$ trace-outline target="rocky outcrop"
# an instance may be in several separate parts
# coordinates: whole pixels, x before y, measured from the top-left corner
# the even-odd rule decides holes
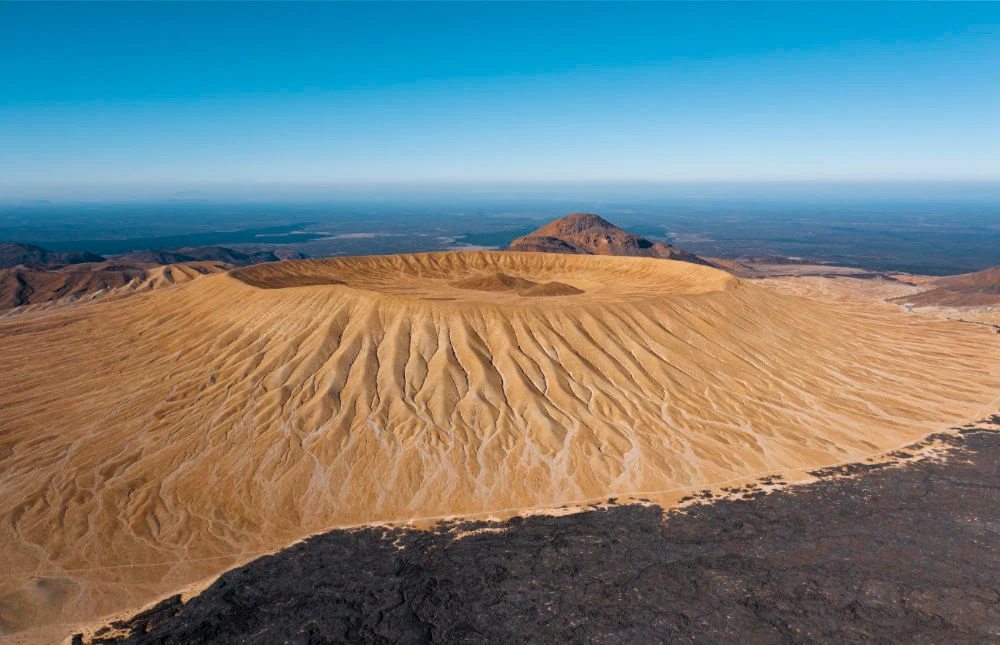
[[[676,260],[709,266],[715,266],[712,262],[673,245],[652,241],[619,228],[595,214],[574,213],[554,221],[526,236],[515,239],[507,250],[511,251],[646,257]]]

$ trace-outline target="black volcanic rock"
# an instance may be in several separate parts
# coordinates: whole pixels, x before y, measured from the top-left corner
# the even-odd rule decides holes
[[[18,243],[0,243],[0,269],[11,268],[19,265],[34,266],[75,264],[105,261],[103,257],[88,252],[75,252],[61,253],[53,252],[37,246]]]
[[[990,424],[928,439],[945,451],[941,459],[914,458],[921,443],[891,456],[906,463],[861,463],[816,471],[817,482],[766,493],[761,486],[780,484],[780,477],[767,477],[740,490],[663,515],[660,507],[628,505],[557,517],[537,516],[501,522],[440,523],[436,530],[374,528],[335,531],[317,536],[225,574],[183,606],[177,596],[126,621],[99,632],[93,643],[177,644],[226,643],[637,643],[684,642],[723,643],[981,643],[1000,641],[1000,416]],[[703,501],[714,497],[707,491],[696,496]]]

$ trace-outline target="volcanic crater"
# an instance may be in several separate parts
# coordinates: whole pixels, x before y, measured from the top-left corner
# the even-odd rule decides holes
[[[710,267],[654,258],[474,252],[284,262],[245,268],[116,300],[101,300],[0,319],[0,410],[0,570],[0,628],[46,641],[45,630],[133,608],[301,539],[335,527],[478,514],[510,514],[616,496],[663,500],[742,478],[810,470],[867,457],[993,410],[1000,387],[1000,336],[983,327],[905,314],[893,306],[853,302],[831,303],[780,293]],[[555,282],[582,293],[540,297],[526,292]]]
[[[704,266],[680,262],[652,262],[643,258],[580,257],[533,253],[476,253],[436,253],[409,255],[342,258],[261,264],[236,270],[231,275],[249,285],[262,289],[331,286],[413,300],[467,302],[479,304],[530,304],[534,298],[547,297],[558,303],[564,296],[574,296],[565,304],[614,303],[672,295],[707,293],[736,287],[740,281],[726,273]]]

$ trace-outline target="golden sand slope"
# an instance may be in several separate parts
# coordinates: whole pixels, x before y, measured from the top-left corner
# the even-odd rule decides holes
[[[124,299],[99,301],[0,320],[0,545],[0,629],[10,632],[83,620],[136,605],[223,570],[250,556],[335,525],[546,505],[601,496],[707,485],[749,474],[844,461],[900,444],[939,427],[977,416],[1000,394],[1000,336],[985,328],[905,315],[895,308],[851,302],[836,307],[767,290],[705,266],[656,259],[511,253],[455,253],[291,262],[255,266]],[[571,286],[575,295],[520,296],[517,279]],[[511,278],[512,290],[494,289],[498,273]]]

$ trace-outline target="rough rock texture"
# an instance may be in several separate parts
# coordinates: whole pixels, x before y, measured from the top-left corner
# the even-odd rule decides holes
[[[0,270],[21,265],[31,266],[65,264],[73,264],[95,262],[102,262],[104,258],[95,254],[83,252],[61,253],[54,252],[32,245],[17,243],[0,243]]]
[[[575,213],[554,221],[526,236],[514,240],[507,250],[512,251],[650,257],[676,260],[711,266],[715,264],[694,254],[669,244],[654,242],[620,229],[597,215],[580,213]]]
[[[1000,432],[995,425],[931,438],[948,449],[943,459],[920,458],[901,465],[863,463],[818,471],[817,483],[765,494],[752,484],[730,499],[691,506],[663,517],[661,508],[633,505],[557,517],[539,516],[500,523],[474,522],[441,526],[433,531],[376,528],[326,533],[226,574],[185,606],[174,596],[149,611],[105,629],[93,643],[191,644],[200,643],[549,643],[553,642],[860,643],[994,643],[1000,636],[1000,531]]]

